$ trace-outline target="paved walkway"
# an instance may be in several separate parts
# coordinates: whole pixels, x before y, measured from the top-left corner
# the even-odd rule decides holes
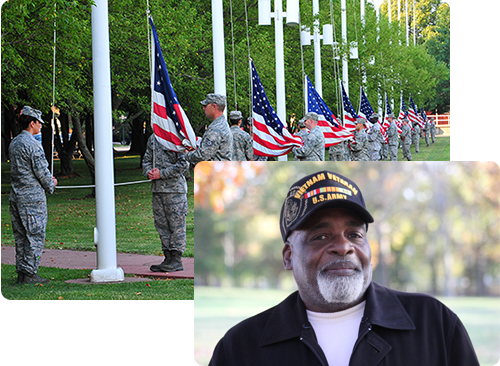
[[[182,258],[184,270],[170,273],[158,272],[150,272],[149,267],[153,264],[160,264],[163,260],[163,256],[143,255],[124,253],[117,253],[117,266],[122,268],[125,274],[133,274],[137,277],[126,277],[124,282],[130,282],[140,280],[151,280],[151,278],[164,279],[190,279],[194,278],[194,258]],[[49,249],[44,249],[41,261],[40,266],[73,269],[95,269],[97,264],[96,252]],[[8,264],[15,264],[15,247],[1,245],[1,263]],[[70,281],[80,283],[90,283],[89,279]]]

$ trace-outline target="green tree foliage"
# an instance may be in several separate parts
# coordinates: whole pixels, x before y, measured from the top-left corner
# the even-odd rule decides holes
[[[92,80],[91,1],[48,0],[16,0],[4,3],[2,10],[2,106],[4,118],[4,147],[8,146],[11,135],[18,133],[13,122],[15,107],[29,104],[41,110],[49,121],[51,112],[53,39],[54,19],[57,23],[56,105],[61,111],[62,121],[69,121],[61,128],[62,140],[55,146],[71,156],[74,142],[88,146],[87,161],[92,165],[93,105]],[[349,85],[351,101],[356,109],[359,104],[359,87],[364,87],[375,110],[379,98],[388,93],[397,111],[401,89],[407,101],[410,92],[419,107],[447,95],[449,90],[441,85],[450,79],[445,53],[440,46],[449,42],[449,8],[436,0],[418,1],[419,45],[406,47],[402,25],[394,18],[390,25],[382,7],[379,21],[373,6],[367,2],[364,25],[361,21],[358,1],[347,1],[348,44],[342,44],[340,5],[338,1],[320,0],[319,28],[326,24],[334,24],[334,37],[339,47],[322,46],[323,98],[337,116],[342,114],[339,91],[339,80],[341,76],[341,58],[350,53],[350,42],[357,42],[359,59],[349,59]],[[208,122],[199,103],[213,88],[213,57],[211,8],[209,3],[190,0],[168,1],[151,0],[149,4],[174,89],[196,132],[201,135]],[[118,132],[123,128],[132,131],[132,149],[142,154],[146,137],[143,125],[150,126],[150,75],[146,2],[139,4],[131,0],[109,0],[109,18],[112,100],[114,125]],[[246,117],[250,115],[249,54],[253,59],[272,105],[276,106],[274,18],[271,26],[258,26],[258,0],[235,1],[223,0],[228,110],[240,109]],[[303,27],[314,28],[311,1],[301,0],[301,26],[284,27],[284,47],[287,120],[304,113],[302,69],[314,83],[314,47],[300,47],[300,31]],[[69,133],[75,122],[77,131],[83,132],[70,140]],[[126,116],[124,128],[122,116]]]

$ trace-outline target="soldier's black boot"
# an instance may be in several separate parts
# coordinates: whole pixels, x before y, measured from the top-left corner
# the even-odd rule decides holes
[[[168,261],[166,260],[159,265],[154,265],[150,267],[150,270],[154,272],[168,272],[181,271],[183,270],[182,259],[182,253],[177,251],[169,251],[168,253],[169,259]]]
[[[18,272],[17,282],[18,284],[22,284],[24,279],[24,273],[22,272]]]
[[[150,267],[150,271],[155,272],[165,272],[168,270],[163,270],[170,264],[171,260],[171,252],[167,250],[164,251],[164,254],[165,258],[163,262],[158,265],[153,265]]]
[[[22,282],[20,283],[29,284],[42,284],[50,282],[50,280],[49,279],[45,279],[41,277],[37,274],[30,274],[24,273],[23,276]]]

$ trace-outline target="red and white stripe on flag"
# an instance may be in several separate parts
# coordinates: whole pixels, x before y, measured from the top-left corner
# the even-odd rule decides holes
[[[322,132],[324,136],[325,140],[325,147],[328,147],[336,145],[350,138],[354,137],[353,133],[348,130],[347,127],[342,127],[338,122],[338,127],[331,125],[326,119],[323,115],[319,115],[318,126]],[[337,121],[334,115],[331,116]]]
[[[271,128],[266,124],[264,118],[260,115],[253,112],[253,143],[254,155],[272,157],[282,156],[288,154],[295,146],[300,147],[303,145],[303,141],[301,137],[292,134],[284,127],[282,131],[284,136],[282,136]]]

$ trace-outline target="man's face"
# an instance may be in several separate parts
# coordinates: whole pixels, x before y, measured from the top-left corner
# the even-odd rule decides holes
[[[312,119],[307,119],[309,120],[304,121],[304,123],[307,129],[312,130],[317,124],[317,122]]]
[[[367,287],[371,281],[371,250],[366,235],[366,227],[364,221],[355,213],[349,209],[337,208],[328,208],[316,211],[298,230],[294,230],[290,235],[283,249],[283,258],[285,269],[292,270],[302,299],[308,310],[319,312],[332,312],[347,309],[361,302]]]
[[[214,114],[217,107],[217,105],[213,103],[210,103],[204,106],[203,105],[203,109],[205,113],[205,114],[208,118],[213,120]]]
[[[363,129],[364,127],[365,126],[361,123],[357,123],[356,126],[356,130],[359,131]]]

